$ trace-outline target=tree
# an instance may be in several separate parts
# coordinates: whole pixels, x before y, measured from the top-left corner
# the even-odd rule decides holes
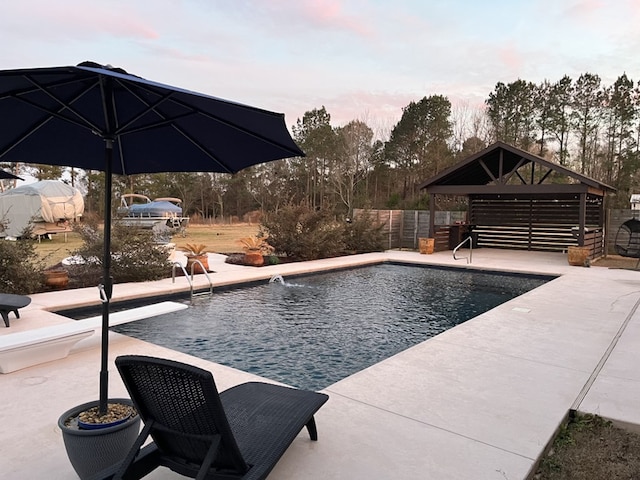
[[[637,170],[638,158],[635,140],[635,124],[637,108],[633,81],[624,74],[617,79],[607,96],[608,102],[607,151],[606,162],[610,167],[609,172],[609,180],[618,190],[625,199],[628,197],[632,175]]]
[[[501,82],[496,85],[494,92],[490,93],[486,102],[488,115],[493,131],[495,140],[500,140],[526,150],[530,149],[534,142],[535,134],[535,96],[536,86],[532,83],[520,79],[507,85]]]
[[[269,211],[277,211],[281,205],[288,203],[292,196],[290,188],[292,181],[289,162],[285,159],[254,166],[248,169],[251,174],[249,177],[247,187],[249,192],[263,213]]]
[[[48,180],[59,180],[62,178],[65,168],[61,166],[53,165],[44,165],[38,164],[36,165],[30,165],[31,175],[39,181]]]
[[[586,73],[580,76],[576,82],[573,97],[571,119],[572,125],[576,132],[579,148],[578,157],[580,160],[580,172],[584,174],[593,169],[598,145],[598,128],[601,116],[603,101],[603,91],[601,85],[601,80],[599,76],[594,74]]]
[[[452,136],[451,105],[447,98],[439,95],[425,97],[418,102],[412,102],[403,109],[403,114],[400,120],[393,129],[389,140],[385,146],[385,156],[391,167],[397,170],[402,179],[402,200],[414,200],[417,196],[415,189],[416,185],[427,177],[432,176],[451,162],[453,157],[449,144]]]
[[[372,148],[371,163],[372,171],[366,178],[367,185],[365,189],[367,195],[364,206],[375,208],[384,205],[384,199],[389,198],[393,183],[393,179],[392,172],[385,158],[385,143],[379,139],[375,141]]]
[[[539,132],[538,144],[539,143],[538,155],[544,158],[546,151],[547,138],[553,121],[552,108],[553,110],[553,100],[552,93],[553,87],[549,81],[545,80],[543,83],[535,87],[534,94],[535,101],[534,108],[536,112],[535,123]]]
[[[565,75],[562,79],[553,84],[549,92],[550,98],[549,107],[549,121],[548,126],[550,135],[553,135],[558,145],[556,156],[560,165],[567,165],[569,158],[568,142],[571,124],[570,123],[571,106],[573,95],[572,79]]]
[[[358,185],[366,179],[371,167],[373,148],[373,132],[363,121],[355,120],[343,127],[336,129],[338,140],[338,160],[332,172],[331,181],[339,199],[347,209],[347,216],[352,218],[356,191]]]
[[[306,185],[304,194],[306,203],[313,208],[321,208],[325,202],[326,178],[328,168],[331,162],[336,145],[335,133],[330,124],[330,116],[323,105],[320,109],[315,109],[304,114],[302,119],[298,119],[297,124],[293,128],[294,139],[305,153],[307,157],[303,160],[295,161],[294,170],[297,174],[306,177]]]

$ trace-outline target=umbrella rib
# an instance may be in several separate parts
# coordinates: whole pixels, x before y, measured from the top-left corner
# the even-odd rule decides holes
[[[176,125],[172,125],[172,127],[187,139],[193,145],[199,149],[204,153],[212,160],[217,163],[220,167],[225,169],[229,173],[234,173],[232,169],[231,169],[220,161],[217,157],[199,142],[198,142],[193,138]]]
[[[39,122],[33,124],[15,137],[14,141],[7,143],[8,147],[0,152],[0,158],[26,140],[55,117],[59,119],[75,125],[83,129],[91,130],[95,132],[100,130],[95,126],[90,123],[90,122],[64,102],[54,96],[31,78],[25,75],[24,77],[36,88],[32,89],[27,89],[4,96],[2,98],[13,98],[34,108],[48,113],[50,116]],[[35,92],[33,91],[41,91],[56,101],[61,106],[57,111],[49,109],[25,98],[24,95]],[[91,128],[75,120],[62,116],[60,112],[67,109],[82,119],[86,121]],[[74,102],[88,91],[93,86],[90,86],[79,94],[71,101]],[[57,86],[75,82],[60,82]]]
[[[48,113],[50,116],[38,122],[34,123],[17,135],[13,141],[7,143],[7,147],[0,152],[0,157],[5,155],[26,140],[49,122],[55,117],[77,126],[78,127],[89,130],[89,128],[81,123],[63,116],[58,113],[67,108],[73,112],[69,107],[55,97],[51,97],[62,105],[58,111],[53,111],[27,99],[21,96],[37,90],[44,91],[41,86],[36,83],[30,78],[26,77],[30,82],[36,86],[36,90],[32,89],[14,93],[3,98],[13,98],[38,110]],[[80,96],[85,95],[86,91],[77,96],[73,101],[77,100]]]
[[[147,129],[161,126],[183,117],[198,114],[258,139],[268,144],[275,146],[291,153],[295,156],[299,156],[300,152],[280,143],[265,137],[234,123],[199,109],[187,103],[175,98],[176,92],[168,91],[168,95],[163,95],[159,101],[151,105],[141,97],[127,85],[118,80],[119,84],[137,98],[148,107],[138,118],[150,111],[154,112],[163,120],[154,124],[149,124],[140,129]],[[171,102],[188,110],[188,113],[170,117],[158,111],[156,107],[165,102]],[[271,115],[281,115],[270,112],[226,101],[222,99],[210,99],[207,97],[201,97],[208,100],[224,103],[241,108],[255,111]],[[139,88],[156,95],[160,94],[154,89],[138,83]],[[204,147],[200,145],[199,147],[213,159],[219,163],[217,159]],[[188,137],[184,132],[178,130],[184,135]]]
[[[170,95],[170,93],[160,95],[159,93],[147,88],[142,87],[145,91],[161,96],[158,100],[152,104],[148,102],[125,84],[116,79],[116,81],[120,86],[138,99],[142,104],[146,105],[147,108],[121,126],[116,127],[116,135],[133,133],[158,127],[170,122],[172,119],[168,120],[164,120],[161,122],[148,124],[138,128],[134,128],[130,130],[126,130],[127,126],[132,124],[151,111],[162,117],[160,113],[156,111],[156,107],[163,103]]]
[[[27,76],[26,78],[39,90],[48,96],[59,104],[62,107],[57,111],[46,108],[20,97],[18,99],[27,103],[34,107],[44,111],[57,118],[80,127],[99,133],[102,137],[104,134],[99,127],[77,111],[72,105],[75,102],[98,84],[98,82],[93,82],[75,96],[72,100],[65,102],[51,93],[48,89],[43,88],[38,82]],[[85,124],[61,115],[60,112],[66,109],[84,122],[87,124]]]
[[[275,146],[291,153],[295,156],[299,156],[300,152],[280,143],[265,137],[234,123],[204,111],[196,110],[196,113],[215,121],[223,124],[241,132],[247,134],[264,142],[265,143]],[[176,99],[172,98],[170,100],[177,104],[187,108],[193,108],[187,104]],[[273,114],[271,112],[267,112]]]
[[[132,134],[140,131],[144,131],[170,124],[178,119],[187,117],[199,113],[192,108],[189,108],[189,112],[168,118],[156,109],[157,107],[166,101],[171,98],[171,92],[160,96],[158,100],[152,104],[148,102],[125,84],[117,80],[121,87],[127,90],[141,102],[146,105],[146,109],[130,120],[124,125],[116,127],[115,137],[119,138],[118,145],[118,150],[120,155],[122,172],[126,175],[126,170],[124,162],[124,153],[122,147],[122,138],[129,134]],[[200,150],[228,173],[234,172],[225,165],[214,155],[204,147],[174,125],[172,126]],[[148,113],[153,112],[163,120],[147,124],[141,127],[126,130],[127,126],[130,125]],[[157,95],[159,93],[145,88],[146,91],[153,93]]]
[[[118,128],[118,136],[123,136],[143,130],[148,130],[152,128],[158,128],[164,125],[168,125],[178,119],[187,117],[199,113],[191,106],[180,105],[187,108],[188,112],[180,115],[169,117],[158,111],[157,107],[166,101],[173,100],[171,91],[161,96],[155,103],[151,104],[140,97],[137,93],[121,82],[117,82],[126,89],[148,107],[136,117],[126,124],[129,125],[149,112],[153,112],[163,120],[137,128],[126,131],[126,125],[123,125],[122,129]],[[218,165],[228,173],[234,173],[231,169],[224,164],[211,152],[185,132],[174,124],[171,126]],[[118,146],[120,154],[120,158],[123,159],[122,142],[118,142]],[[144,88],[147,92],[158,93],[148,88]],[[122,167],[124,174],[124,161]]]

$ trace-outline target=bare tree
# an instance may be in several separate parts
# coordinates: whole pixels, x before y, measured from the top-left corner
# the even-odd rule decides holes
[[[363,121],[355,120],[336,130],[338,141],[338,158],[331,173],[330,180],[338,197],[347,209],[347,216],[352,217],[356,190],[360,183],[364,181],[370,171],[373,149],[373,131]]]

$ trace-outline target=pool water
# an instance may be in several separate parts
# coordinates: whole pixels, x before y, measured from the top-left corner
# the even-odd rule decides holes
[[[421,342],[545,283],[550,278],[534,277],[389,264],[372,266],[286,279],[284,285],[278,282],[214,292],[213,296],[195,297],[188,310],[134,322],[115,327],[115,331],[179,351],[301,388],[318,390]]]

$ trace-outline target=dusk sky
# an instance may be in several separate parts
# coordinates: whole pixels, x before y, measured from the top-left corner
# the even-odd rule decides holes
[[[597,73],[608,86],[624,73],[637,82],[640,78],[640,0],[376,0],[60,0],[5,1],[0,9],[0,69],[74,65],[86,60],[113,65],[148,79],[283,113],[290,128],[305,112],[325,105],[335,127],[360,118],[374,128],[389,129],[399,120],[404,106],[425,96],[444,95],[455,105],[481,106],[498,81],[508,83],[520,79],[538,83],[546,79],[555,82],[567,74],[575,80],[582,72]]]

